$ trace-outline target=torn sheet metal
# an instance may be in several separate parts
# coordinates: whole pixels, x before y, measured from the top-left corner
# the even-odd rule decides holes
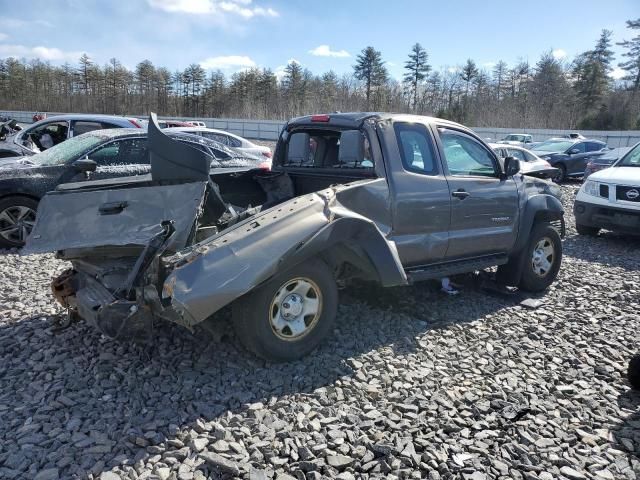
[[[406,278],[393,242],[387,241],[382,233],[372,221],[346,208],[337,201],[335,191],[331,189],[308,195],[301,196],[259,214],[244,222],[197,246],[188,253],[176,255],[165,262],[173,270],[164,283],[163,296],[182,317],[186,325],[190,326],[198,323],[268,279],[278,271],[290,267],[307,258],[312,258],[339,242],[348,242],[372,263],[379,273],[385,277],[380,279],[386,285],[406,284]]]
[[[162,228],[160,224],[164,221],[174,221],[175,232],[167,248],[171,251],[175,251],[185,246],[192,230],[203,201],[206,185],[204,181],[183,184],[130,188],[67,192],[63,194],[51,193],[46,195],[39,204],[36,224],[22,251],[24,255],[67,249],[91,248],[101,246],[121,246],[128,245],[145,246]]]

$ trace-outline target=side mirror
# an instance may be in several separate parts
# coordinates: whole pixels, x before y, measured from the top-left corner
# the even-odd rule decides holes
[[[569,150],[569,152],[568,153],[572,155],[573,154],[581,153],[580,152],[580,150],[576,148]]]
[[[81,172],[87,173],[96,171],[97,166],[96,162],[85,157],[77,160],[72,164],[75,169]]]
[[[513,176],[520,172],[521,167],[520,166],[520,161],[514,157],[508,155],[504,160],[504,176],[508,178]]]

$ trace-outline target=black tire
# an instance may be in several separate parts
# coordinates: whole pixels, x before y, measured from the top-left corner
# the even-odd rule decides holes
[[[533,226],[529,242],[522,254],[525,255],[523,263],[524,267],[519,286],[521,289],[532,292],[539,292],[547,289],[556,278],[560,268],[562,259],[562,242],[557,230],[547,223],[540,223]],[[541,264],[536,264],[536,257],[540,262],[544,258],[550,265],[547,269],[543,269]],[[549,251],[547,247],[551,247],[552,255],[537,252]]]
[[[553,167],[559,170],[553,178],[553,181],[558,184],[561,183],[566,180],[567,176],[567,172],[566,167],[562,164],[554,164]]]
[[[0,248],[19,248],[23,246],[27,236],[31,229],[35,220],[35,213],[37,210],[38,202],[32,198],[21,196],[11,196],[0,199]],[[30,213],[26,213],[23,218],[18,218],[17,212],[24,211],[28,209]],[[17,226],[17,229],[12,228]]]
[[[323,261],[312,260],[301,263],[284,272],[278,274],[266,283],[233,303],[233,324],[236,334],[244,346],[259,357],[276,362],[291,361],[306,355],[318,346],[331,331],[336,317],[338,301],[338,292],[336,282],[331,270]],[[308,290],[301,302],[293,298],[293,306],[304,309],[306,305],[313,305],[313,298],[319,298],[316,314],[303,315],[304,311],[298,311],[297,316],[292,316],[293,320],[287,320],[285,316],[296,314],[292,306],[289,314],[284,308],[291,308],[287,300],[297,293],[299,287],[303,292],[308,286]],[[299,335],[298,340],[293,329],[287,326],[287,322],[291,325],[300,325],[300,319],[308,330]],[[274,323],[285,325],[281,330]]]
[[[597,236],[600,230],[601,229],[597,227],[593,227],[577,224],[576,225],[576,230],[579,235],[590,236]]]
[[[640,390],[640,355],[634,355],[629,362],[627,372],[627,377],[629,382],[634,389]]]

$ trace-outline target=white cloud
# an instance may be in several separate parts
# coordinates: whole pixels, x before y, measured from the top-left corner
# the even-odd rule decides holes
[[[450,73],[455,73],[459,71],[458,67],[448,67],[447,70]]]
[[[18,29],[23,28],[34,25],[37,26],[46,27],[50,28],[54,25],[45,20],[37,19],[39,20],[25,20],[13,18],[6,17],[4,18],[0,18],[0,26],[10,29]]]
[[[625,76],[628,72],[619,67],[617,67],[611,72],[610,72],[609,76],[616,80],[618,80]]]
[[[71,61],[76,60],[84,53],[79,51],[72,51],[66,52],[56,48],[45,47],[43,46],[29,47],[22,45],[0,45],[0,57],[15,57],[36,58],[47,61]]]
[[[345,50],[331,50],[329,45],[319,45],[319,46],[309,51],[310,55],[325,57],[350,57],[350,53]]]
[[[256,62],[247,56],[232,55],[230,56],[224,56],[210,57],[200,62],[200,65],[205,69],[223,69],[227,70],[230,69],[239,70],[247,68],[251,68],[256,66]]]
[[[552,55],[555,59],[560,60],[566,57],[567,55],[566,51],[562,49],[555,49],[553,50],[552,51]]]
[[[278,12],[272,8],[256,7],[251,6],[252,0],[147,0],[150,6],[167,12],[176,13],[215,15],[233,14],[247,19],[260,16],[265,17],[275,17],[279,16]]]
[[[496,62],[489,61],[482,64],[483,67],[488,68],[492,68],[496,66]]]
[[[8,38],[8,35],[4,33],[0,32],[0,41],[2,41]]]

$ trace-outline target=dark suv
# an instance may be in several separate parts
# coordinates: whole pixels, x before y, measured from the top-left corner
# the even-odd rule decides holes
[[[568,177],[582,177],[589,161],[602,155],[608,151],[607,144],[601,141],[585,139],[579,140],[558,138],[545,141],[531,149],[532,152],[542,159],[547,161],[554,167],[558,169],[558,172],[554,178],[555,182],[562,182]]]

